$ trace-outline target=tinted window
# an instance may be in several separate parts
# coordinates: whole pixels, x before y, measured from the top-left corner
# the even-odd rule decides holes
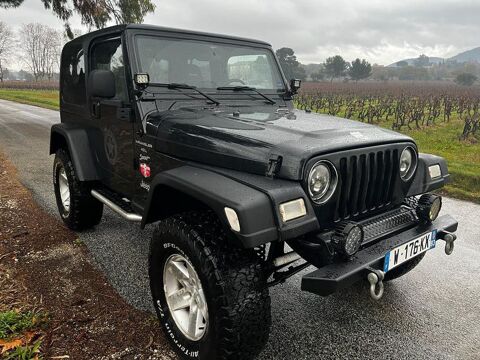
[[[109,70],[113,72],[115,78],[116,92],[116,97],[122,99],[126,99],[127,95],[125,77],[125,73],[121,40],[119,39],[115,39],[102,42],[95,45],[92,52],[92,70],[98,69]]]
[[[81,44],[75,45],[67,46],[63,52],[62,67],[62,97],[63,101],[74,104],[81,105],[85,104],[86,97],[84,52]]]

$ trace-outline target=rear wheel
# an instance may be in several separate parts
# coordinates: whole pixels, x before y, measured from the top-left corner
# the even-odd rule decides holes
[[[151,245],[149,264],[150,282],[154,304],[160,322],[170,342],[179,355],[186,359],[216,360],[221,359],[253,359],[262,349],[267,341],[271,322],[270,299],[263,270],[259,258],[253,250],[246,250],[231,244],[218,219],[211,212],[193,212],[175,216],[160,222],[154,233]]]
[[[77,179],[73,165],[69,155],[64,149],[59,149],[56,153],[53,169],[53,178],[56,200],[58,209],[64,223],[72,230],[81,230],[93,227],[100,222],[103,212],[103,204],[91,196],[88,184]]]
[[[406,274],[416,267],[419,264],[426,254],[427,253],[422,253],[414,258],[399,266],[387,272],[385,275],[384,281],[390,281],[398,278]]]

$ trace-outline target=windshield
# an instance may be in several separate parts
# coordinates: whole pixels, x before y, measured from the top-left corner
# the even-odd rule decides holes
[[[139,34],[136,38],[137,64],[139,72],[149,73],[150,83],[160,83],[158,84],[175,83],[186,84],[206,89],[215,89],[219,87],[246,86],[265,91],[277,92],[284,91],[284,84],[272,52],[266,49],[244,46],[239,46],[210,42],[179,39],[169,39]]]

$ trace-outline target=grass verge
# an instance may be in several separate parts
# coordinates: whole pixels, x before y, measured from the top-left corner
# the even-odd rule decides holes
[[[37,329],[47,322],[47,317],[44,313],[37,311],[27,311],[23,312],[16,310],[10,310],[8,311],[0,312],[0,339],[9,339],[20,336],[25,332],[30,331]]]
[[[41,107],[54,110],[59,110],[59,92],[56,90],[42,90],[16,89],[0,88],[0,99],[8,100],[17,102]]]

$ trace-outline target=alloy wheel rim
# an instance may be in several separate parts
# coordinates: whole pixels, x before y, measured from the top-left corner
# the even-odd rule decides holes
[[[175,254],[169,257],[165,264],[163,273],[164,289],[167,304],[171,315],[176,325],[184,336],[193,341],[199,341],[204,335],[208,325],[208,308],[203,288],[197,273],[190,262],[183,255]]]
[[[70,209],[70,192],[68,179],[66,173],[65,168],[62,166],[59,171],[58,179],[59,185],[60,198],[61,198],[62,205],[66,213],[69,213]]]

